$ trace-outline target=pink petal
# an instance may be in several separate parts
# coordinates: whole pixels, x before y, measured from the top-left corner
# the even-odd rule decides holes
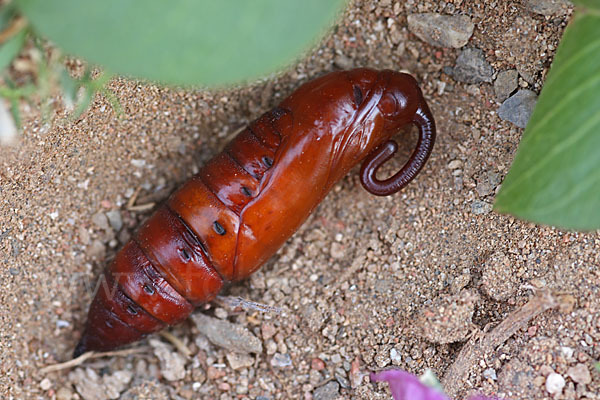
[[[376,373],[371,373],[370,377],[372,381],[376,382],[380,381],[384,381],[388,382],[394,400],[450,400],[448,397],[434,389],[426,386],[421,383],[417,377],[407,372],[400,370],[387,370]]]

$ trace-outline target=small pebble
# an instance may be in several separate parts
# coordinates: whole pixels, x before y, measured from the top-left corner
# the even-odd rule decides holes
[[[108,219],[105,213],[101,212],[98,212],[92,216],[92,222],[101,229],[105,231],[109,229],[109,224]]]
[[[269,322],[264,322],[261,326],[261,332],[263,340],[267,340],[273,337],[277,332],[277,330],[273,324]]]
[[[311,367],[313,370],[320,371],[324,369],[326,365],[325,366],[325,362],[322,359],[318,358],[313,358],[311,361]]]
[[[210,367],[207,368],[206,375],[209,380],[215,380],[219,379],[223,377],[227,374],[224,370],[210,366]]]
[[[335,400],[339,395],[339,390],[340,386],[338,382],[335,381],[331,381],[326,384],[317,388],[313,392],[313,400]]]
[[[56,322],[56,327],[59,328],[65,328],[70,326],[70,322],[64,320],[58,319]]]
[[[482,50],[475,48],[465,48],[460,54],[452,71],[453,78],[458,81],[471,84],[485,82],[492,82],[492,78],[494,71],[491,65],[487,61]]]
[[[87,229],[83,226],[79,226],[78,231],[79,239],[82,245],[88,245],[90,242],[90,235]]]
[[[537,101],[537,94],[530,90],[522,89],[502,103],[498,110],[498,116],[502,119],[512,123],[521,128],[525,128],[531,116]]]
[[[102,378],[104,386],[104,392],[108,398],[112,399],[116,399],[120,398],[120,393],[124,391],[127,387],[133,376],[132,372],[124,370],[119,370],[121,371],[117,371],[111,375],[104,375]]]
[[[56,399],[59,400],[71,400],[73,397],[73,393],[70,388],[65,387],[61,387],[56,393]]]
[[[272,355],[276,353],[277,351],[277,344],[273,339],[272,341],[271,339],[267,341],[265,345],[267,355]]]
[[[514,69],[499,72],[496,79],[494,83],[494,89],[497,101],[502,102],[508,98],[518,87],[518,72]]]
[[[146,164],[145,160],[141,159],[133,159],[132,158],[131,163],[134,167],[141,168],[145,166]]]
[[[354,63],[352,59],[342,54],[337,54],[334,60],[334,64],[337,68],[345,70],[349,69],[353,69]]]
[[[491,194],[492,190],[493,189],[489,183],[484,181],[485,182],[479,182],[476,187],[475,189],[478,194],[480,197],[484,197],[490,194]]]
[[[534,378],[533,383],[536,387],[541,387],[545,384],[546,380],[546,378],[542,376],[536,376],[538,377]]]
[[[98,400],[108,398],[104,393],[105,389],[98,374],[93,369],[89,368],[84,369],[80,368],[76,368],[75,370],[70,372],[68,376],[70,382],[72,383],[79,394],[84,400]]]
[[[226,310],[220,307],[219,307],[215,309],[215,316],[220,319],[226,319],[228,316],[228,314]]]
[[[567,371],[567,375],[575,382],[581,384],[589,384],[591,381],[591,375],[587,366],[581,363],[569,368]]]
[[[244,326],[231,323],[228,321],[210,317],[201,313],[196,313],[191,316],[192,320],[200,332],[208,338],[208,340],[217,346],[236,352],[247,353],[262,353],[262,342]]]
[[[172,381],[182,380],[185,376],[185,359],[182,355],[175,351],[171,351],[169,346],[161,341],[156,339],[150,339],[149,342],[154,350],[154,354],[159,358],[161,367],[161,372],[165,379]]]
[[[570,7],[573,5],[567,0],[523,0],[522,4],[523,3],[527,9],[535,13],[540,14],[546,16],[558,16],[565,15]]]
[[[482,215],[487,214],[492,211],[493,207],[492,204],[483,201],[475,200],[471,205],[471,210],[473,214],[478,215]]]
[[[111,226],[114,230],[118,232],[122,228],[123,224],[121,214],[119,210],[112,210],[108,212],[107,211],[106,215]]]
[[[343,245],[337,242],[333,242],[331,246],[330,253],[331,257],[335,259],[340,259],[344,258],[345,254],[345,253]]]
[[[226,357],[232,369],[236,370],[249,367],[254,364],[254,358],[248,354],[236,353],[227,353]]]
[[[458,169],[462,167],[463,163],[461,160],[454,160],[449,163],[448,162],[447,168],[453,170]]]
[[[494,380],[494,381],[497,380],[497,375],[495,369],[491,368],[490,368],[483,370],[483,374],[484,378]]]
[[[551,394],[556,394],[561,393],[565,385],[565,380],[560,374],[554,373],[549,374],[546,380],[546,390]]]
[[[280,368],[284,368],[289,366],[293,364],[289,355],[290,354],[287,354],[275,353],[272,358],[271,361],[271,365],[274,367]]]
[[[565,346],[561,346],[561,351],[564,356],[568,359],[572,359],[574,354],[574,349],[570,347]]]
[[[45,391],[49,390],[52,386],[52,382],[48,378],[44,378],[40,383],[40,388]]]
[[[408,26],[410,31],[422,40],[434,46],[450,48],[459,48],[465,46],[473,33],[474,25],[470,18],[465,15],[446,15],[434,13],[425,13],[421,14],[409,14],[407,18]]]
[[[173,398],[172,394],[167,386],[161,383],[157,380],[149,380],[149,377],[143,377],[144,380],[134,385],[121,395],[121,400],[157,399],[162,399]]]
[[[339,369],[337,370],[336,371],[335,378],[338,383],[339,383],[341,387],[347,389],[351,387],[349,380],[346,378],[345,373],[341,373],[344,371]]]
[[[390,358],[393,364],[396,365],[400,365],[402,360],[401,354],[400,353],[396,348],[392,348],[390,351]]]
[[[546,377],[552,373],[556,372],[548,365],[542,365],[539,370],[540,374],[545,377]]]
[[[98,240],[94,240],[91,244],[86,250],[86,254],[91,258],[98,260],[100,260],[104,258],[106,251],[106,247],[102,242]]]

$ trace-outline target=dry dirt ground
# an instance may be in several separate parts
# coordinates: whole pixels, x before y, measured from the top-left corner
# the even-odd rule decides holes
[[[172,90],[118,78],[110,84],[124,108],[120,119],[101,95],[82,118],[72,122],[57,97],[52,123],[42,124],[36,109],[27,110],[21,145],[0,150],[0,318],[0,398],[122,398],[309,399],[390,399],[386,384],[371,384],[366,373],[396,366],[421,375],[428,367],[442,378],[468,341],[482,337],[540,292],[549,291],[560,304],[527,322],[505,341],[474,358],[463,375],[447,376],[444,382],[461,398],[474,391],[516,399],[599,399],[600,374],[593,366],[600,358],[599,233],[577,233],[533,225],[490,211],[490,204],[512,161],[523,130],[499,118],[494,82],[500,72],[517,68],[520,87],[539,92],[562,32],[571,16],[570,8],[546,17],[532,10],[538,1],[352,1],[334,29],[315,50],[285,72],[243,88],[217,92]],[[212,304],[202,311],[216,324],[229,322],[247,331],[222,328],[241,348],[216,346],[204,333],[206,321],[200,316],[168,331],[190,351],[187,357],[164,336],[155,335],[137,345],[139,352],[92,359],[75,368],[43,374],[40,368],[69,359],[83,327],[96,277],[153,207],[147,204],[160,202],[222,147],[236,130],[273,106],[302,83],[325,72],[358,65],[409,71],[417,77],[436,117],[439,137],[430,161],[415,182],[395,196],[381,198],[369,195],[359,184],[356,169],[341,181],[284,248],[249,280],[229,288],[226,293],[282,309],[280,313],[240,310]],[[435,47],[419,39],[408,29],[407,14],[428,12],[468,16],[475,27],[467,45],[462,49]],[[480,49],[493,68],[489,82],[461,83],[452,74],[452,68],[464,48]],[[406,156],[413,142],[406,140],[403,145]],[[137,207],[127,208],[133,196]]]

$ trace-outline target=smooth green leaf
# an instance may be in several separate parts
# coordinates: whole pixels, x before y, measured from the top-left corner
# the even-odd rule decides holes
[[[11,6],[13,5],[7,5],[9,6],[4,6],[0,7],[0,30],[4,30],[12,19],[14,17],[15,13],[14,7]]]
[[[10,111],[15,123],[16,127],[20,129],[21,127],[21,117],[18,100],[14,98],[10,100],[11,105],[10,107]]]
[[[251,79],[272,72],[288,63],[315,40],[332,21],[344,0],[180,0],[174,1],[152,0],[16,0],[17,5],[37,31],[46,36],[66,51],[108,68],[115,73],[153,80],[168,84],[217,86]]]
[[[61,68],[59,77],[59,81],[61,86],[65,101],[69,104],[74,104],[76,100],[78,90],[80,86],[79,82],[72,78],[68,71],[63,68]]]
[[[600,0],[572,0],[575,5],[587,8],[593,10],[600,11]]]
[[[2,73],[12,62],[21,50],[24,44],[26,36],[26,30],[22,29],[21,31],[17,33],[0,46],[0,73]]]
[[[600,228],[600,15],[578,14],[566,29],[549,74],[532,116],[522,138],[516,157],[497,197],[495,207],[497,211],[511,213],[518,217],[540,223],[573,229],[588,230]]]

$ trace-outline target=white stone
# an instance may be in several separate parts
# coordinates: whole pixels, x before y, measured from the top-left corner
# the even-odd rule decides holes
[[[549,374],[546,380],[546,390],[551,394],[556,394],[561,393],[565,385],[565,380],[560,374],[554,373]]]

